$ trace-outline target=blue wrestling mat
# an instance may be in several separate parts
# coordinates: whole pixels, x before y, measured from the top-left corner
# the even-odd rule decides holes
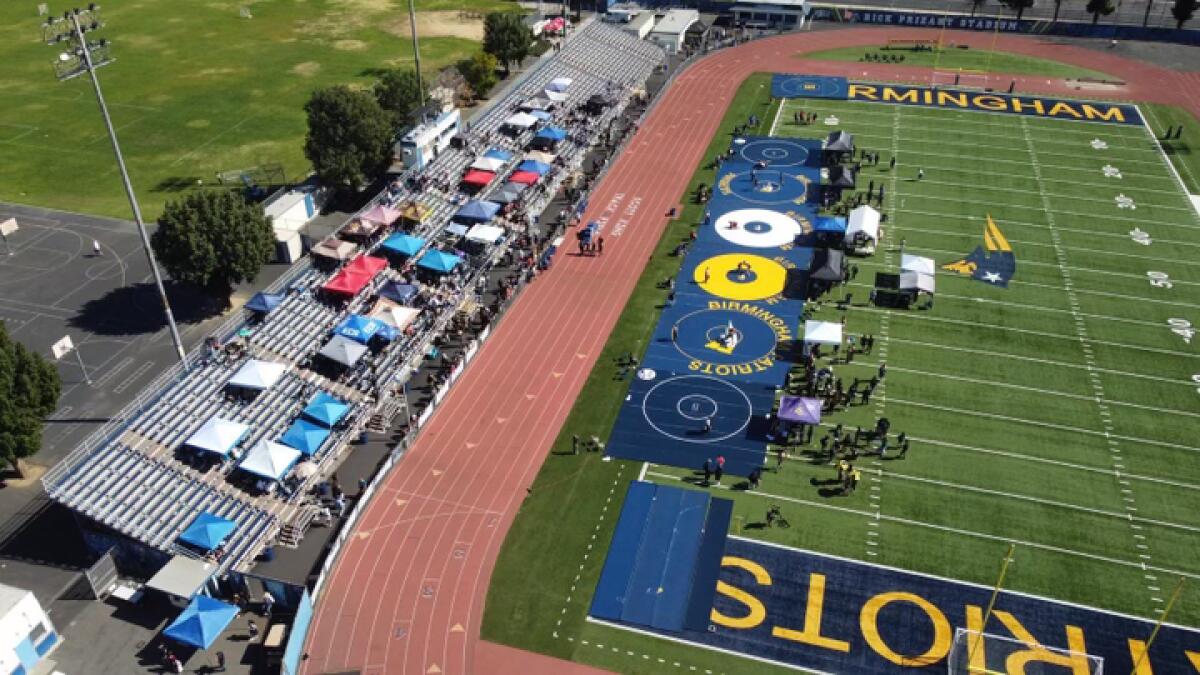
[[[772,98],[811,98],[844,100],[848,97],[849,87],[847,79],[843,77],[783,74],[774,74],[772,80]]]

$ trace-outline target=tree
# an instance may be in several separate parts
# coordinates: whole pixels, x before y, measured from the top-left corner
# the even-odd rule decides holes
[[[374,94],[379,106],[392,115],[392,123],[394,128],[406,127],[428,96],[428,92],[415,70],[403,69],[391,69],[386,71],[374,86]]]
[[[468,58],[459,61],[456,66],[464,79],[479,98],[483,98],[491,88],[495,86],[498,80],[496,73],[498,62],[495,56],[487,52],[479,51]]]
[[[37,453],[41,446],[43,419],[55,410],[62,389],[56,368],[39,354],[31,351],[9,337],[4,322],[0,321],[0,460],[10,465],[19,478],[26,476],[21,461]]]
[[[1086,7],[1087,11],[1093,15],[1093,25],[1097,24],[1101,15],[1108,15],[1115,11],[1115,3],[1111,0],[1088,0]]]
[[[1194,13],[1200,4],[1197,0],[1176,0],[1173,5],[1171,11],[1173,17],[1177,23],[1177,29],[1182,29],[1185,23],[1193,18]]]
[[[505,75],[509,74],[511,64],[520,62],[528,54],[530,46],[534,39],[532,31],[524,22],[522,15],[510,12],[494,12],[486,15],[484,19],[484,29],[483,50],[492,55],[504,66]]]
[[[255,279],[262,266],[269,261],[274,250],[275,240],[269,219],[265,216],[261,205],[249,203],[237,193],[222,191],[204,191],[190,194],[178,201],[167,203],[150,241],[155,253],[174,279],[198,285],[227,300],[234,285]]]
[[[384,171],[390,165],[392,133],[391,117],[371,95],[338,85],[315,91],[305,106],[308,120],[308,129],[304,150],[316,173],[327,185],[358,190]]]
[[[1034,5],[1035,0],[1002,0],[1003,4],[1010,9],[1016,11],[1017,14],[1016,19],[1021,20],[1025,10]]]

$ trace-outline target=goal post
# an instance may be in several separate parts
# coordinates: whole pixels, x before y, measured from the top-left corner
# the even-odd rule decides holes
[[[1027,675],[1060,675],[1064,672],[1080,672],[1072,666],[1086,665],[1086,672],[1092,675],[1104,675],[1104,659],[1100,657],[1067,649],[1027,643],[1013,638],[957,627],[946,662],[948,675],[1008,675],[1012,673]],[[1009,669],[1010,659],[1013,659],[1014,669]]]

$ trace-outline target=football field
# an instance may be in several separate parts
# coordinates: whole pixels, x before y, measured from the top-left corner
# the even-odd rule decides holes
[[[1011,542],[1017,547],[1005,587],[1147,617],[1158,617],[1181,578],[1189,582],[1169,618],[1175,623],[1200,624],[1200,399],[1200,368],[1192,325],[1200,322],[1200,245],[1195,238],[1200,219],[1149,129],[1139,126],[829,100],[790,99],[774,118],[774,136],[822,138],[837,128],[854,134],[858,148],[881,153],[878,166],[863,166],[856,190],[885,188],[883,236],[874,257],[854,259],[858,276],[817,305],[810,318],[845,322],[848,334],[875,336],[874,350],[832,368],[845,383],[870,379],[886,361],[887,374],[869,403],[826,415],[824,425],[871,428],[879,416],[890,419],[892,438],[905,431],[912,447],[902,460],[892,446],[883,458],[860,449],[855,463],[864,479],[848,497],[830,488],[836,470],[817,442],[788,447],[781,470],[766,472],[758,491],[727,480],[722,495],[735,498],[735,531],[751,538],[991,585]],[[876,272],[898,272],[902,252],[933,258],[938,265],[936,300],[931,309],[878,309],[867,302]],[[989,215],[1012,250],[1016,268],[1007,286],[942,269],[982,246]],[[667,483],[692,476],[690,471],[648,465],[645,478]],[[763,527],[764,513],[775,503],[792,523],[789,529]],[[793,123],[799,111],[819,114],[813,126]]]

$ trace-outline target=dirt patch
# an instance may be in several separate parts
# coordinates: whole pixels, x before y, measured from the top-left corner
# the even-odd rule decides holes
[[[394,0],[332,0],[329,4],[337,8],[358,12],[388,12],[397,10],[397,6]]]
[[[350,39],[342,39],[334,42],[332,46],[336,49],[346,51],[361,51],[367,49],[368,46],[366,42],[360,40]]]
[[[478,41],[483,39],[483,23],[481,19],[468,19],[460,17],[460,13],[456,11],[435,11],[417,13],[417,32],[424,37],[452,37]],[[388,33],[407,38],[412,34],[406,13],[384,23],[383,28]]]
[[[196,129],[206,128],[211,125],[211,121],[206,119],[197,119],[191,120],[184,125],[189,128]]]
[[[298,64],[289,70],[291,73],[305,77],[313,77],[320,71],[321,65],[317,62],[311,61]]]

